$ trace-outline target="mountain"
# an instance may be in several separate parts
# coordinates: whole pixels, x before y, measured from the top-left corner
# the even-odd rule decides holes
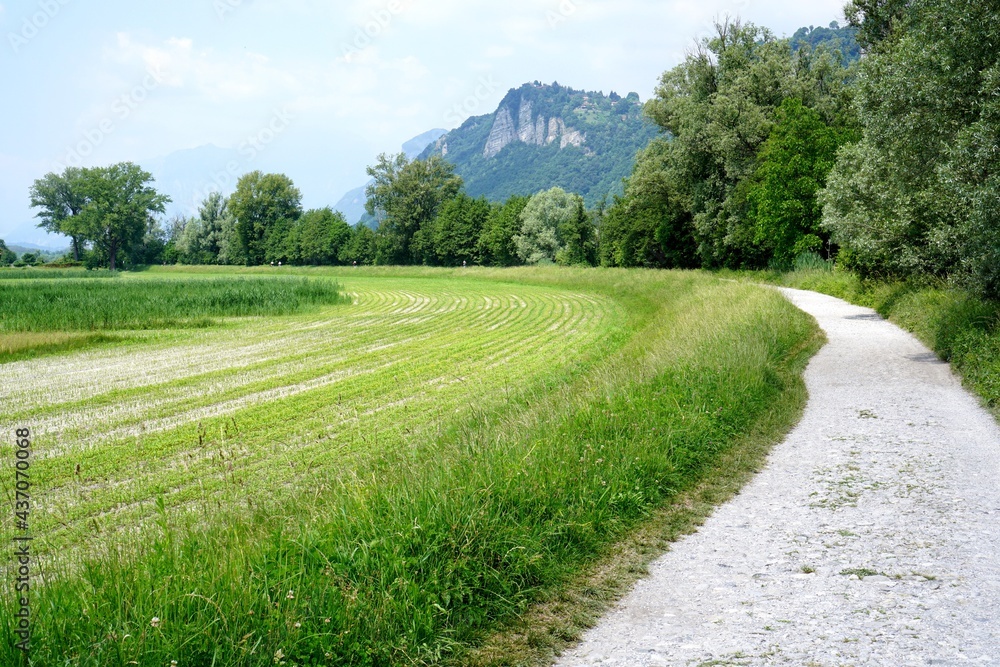
[[[453,163],[469,194],[498,202],[516,194],[531,194],[556,186],[582,195],[589,206],[593,206],[609,195],[620,193],[622,179],[630,174],[636,153],[658,135],[658,128],[644,116],[638,94],[632,92],[623,98],[615,93],[587,92],[553,84],[534,82],[509,91],[494,114],[469,118],[463,125],[440,138],[420,155],[424,159],[436,154]]]
[[[4,239],[9,247],[13,244],[26,248],[31,252],[42,250],[48,253],[57,253],[69,247],[69,238],[59,234],[50,234],[44,230],[37,227],[38,219],[32,219],[13,227],[0,234],[0,238]],[[15,251],[19,253],[23,251]]]
[[[843,55],[845,65],[861,59],[861,50],[856,38],[858,29],[850,26],[841,27],[837,21],[832,21],[827,28],[810,26],[798,29],[790,39],[792,47],[795,51],[807,45],[814,50],[821,45],[832,51],[838,51]]]
[[[367,185],[353,189],[345,194],[333,209],[341,212],[350,224],[355,224],[360,221],[364,221],[371,226],[374,221],[367,214],[365,209],[366,199],[365,192]],[[433,129],[417,136],[402,145],[402,150],[410,160],[420,155],[427,147],[446,134],[446,130],[440,129]]]
[[[154,186],[161,193],[170,196],[172,201],[167,205],[166,214],[168,218],[178,215],[184,217],[195,216],[204,198],[214,189],[227,196],[235,190],[236,183],[243,170],[239,168],[245,160],[237,149],[226,149],[209,144],[194,148],[176,151],[166,156],[142,162],[142,167],[151,173],[155,180]]]

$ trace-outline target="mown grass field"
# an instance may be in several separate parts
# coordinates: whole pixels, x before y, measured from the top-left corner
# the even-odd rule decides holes
[[[290,314],[219,318],[207,327],[127,330],[113,343],[4,363],[0,393],[0,430],[30,427],[34,435],[32,530],[39,574],[33,598],[33,665],[401,665],[456,661],[579,576],[662,508],[712,475],[727,475],[718,462],[741,459],[737,448],[751,431],[771,443],[791,425],[805,397],[798,374],[819,340],[814,323],[773,292],[694,273],[550,269],[507,270],[335,269],[286,271],[315,282],[339,283],[352,303],[313,302]],[[169,292],[171,284],[271,277],[275,271],[158,270],[94,284],[150,285]],[[0,645],[0,664],[16,664],[23,657],[7,641]],[[5,595],[0,630],[10,637],[13,601]],[[1,514],[0,541],[10,544],[13,512]],[[14,461],[9,438],[0,445],[1,460]],[[5,496],[12,497],[13,474],[0,480]]]

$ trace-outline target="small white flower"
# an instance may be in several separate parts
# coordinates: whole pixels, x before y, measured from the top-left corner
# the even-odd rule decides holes
[[[295,628],[299,628],[301,627],[301,623],[299,622],[295,622],[294,625]]]
[[[160,627],[160,618],[158,617],[153,617],[150,622],[151,627],[156,628]]]
[[[286,596],[287,599],[294,599],[294,592],[293,590],[289,590],[288,594]]]

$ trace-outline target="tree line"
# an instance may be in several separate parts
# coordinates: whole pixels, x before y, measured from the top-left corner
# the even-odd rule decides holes
[[[70,236],[76,254],[86,245],[104,261],[125,249],[130,258],[158,253],[163,261],[231,263],[493,265],[551,262],[649,268],[789,268],[806,258],[833,259],[866,277],[947,279],[990,297],[1000,297],[1000,150],[1000,57],[993,48],[999,29],[989,6],[962,0],[852,0],[845,11],[862,56],[844,46],[844,30],[810,31],[803,40],[778,39],[767,28],[725,19],[679,65],[664,73],[644,112],[663,132],[639,153],[621,195],[588,211],[578,195],[554,189],[495,203],[469,197],[453,167],[440,157],[411,161],[403,155],[383,155],[368,169],[367,210],[379,227],[351,226],[331,209],[301,211],[301,195],[285,175],[254,172],[241,178],[232,197],[209,196],[196,219],[175,222],[158,237],[152,216],[163,204],[131,165],[47,175],[32,188],[32,203],[42,208],[42,225]],[[111,195],[117,187],[127,193],[120,203]]]
[[[349,225],[341,214],[329,208],[303,210],[301,192],[287,176],[256,171],[243,175],[229,198],[214,191],[203,200],[196,217],[174,219],[163,226],[155,215],[162,212],[167,198],[154,192],[151,175],[129,162],[102,169],[70,169],[38,179],[31,189],[32,205],[40,209],[41,226],[72,238],[72,260],[110,268],[159,263],[246,265],[280,264],[311,265],[420,264],[442,266],[477,264],[499,266],[533,263],[594,264],[597,257],[595,213],[586,211],[582,197],[556,188],[530,196],[515,196],[500,204],[466,195],[452,165],[435,156],[423,162],[401,155],[380,155],[377,164],[367,169],[374,180],[368,191],[368,211],[381,222],[375,231],[363,224]]]
[[[993,47],[1000,35],[993,6],[964,0],[853,0],[845,10],[863,54],[857,63],[823,44],[793,47],[764,28],[727,20],[677,67],[665,73],[645,112],[666,132],[639,155],[622,197],[617,198],[604,217],[600,235],[601,263],[615,266],[789,268],[797,259],[817,252],[868,278],[947,280],[987,297],[1000,298],[1000,220],[1000,56]]]

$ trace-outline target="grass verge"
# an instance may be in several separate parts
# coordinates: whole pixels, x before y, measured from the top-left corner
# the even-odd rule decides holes
[[[981,299],[964,290],[948,286],[907,282],[863,281],[850,272],[835,270],[814,270],[768,275],[768,280],[785,286],[825,293],[875,310],[881,315],[914,334],[943,360],[950,362],[967,387],[978,395],[995,415],[1000,415],[1000,303]]]

